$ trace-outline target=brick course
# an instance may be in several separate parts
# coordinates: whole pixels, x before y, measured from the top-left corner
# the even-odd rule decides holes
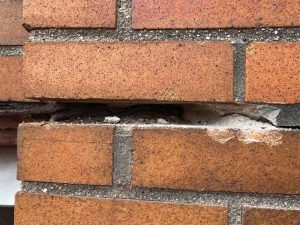
[[[16,206],[15,223],[19,225],[57,224],[85,224],[118,225],[136,225],[141,224],[146,225],[150,224],[161,225],[194,225],[198,224],[209,225],[227,225],[227,211],[226,207],[203,206],[194,204],[183,204],[173,203],[155,202],[109,199],[105,199],[59,196],[28,194],[17,194]]]

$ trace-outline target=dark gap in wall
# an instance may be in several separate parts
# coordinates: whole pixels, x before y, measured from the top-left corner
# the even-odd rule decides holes
[[[21,115],[25,117],[24,121],[31,122],[40,122],[44,121],[76,123],[105,123],[138,124],[171,124],[214,125],[221,119],[228,117],[236,117],[240,116],[250,120],[271,124],[276,127],[293,128],[300,128],[300,104],[296,105],[276,105],[254,104],[217,103],[179,104],[132,104],[118,103],[110,104],[88,103],[58,103],[53,102],[49,103],[0,103],[0,115]]]
[[[13,225],[14,223],[14,207],[10,206],[4,207],[6,206],[0,206],[0,224],[3,225]]]

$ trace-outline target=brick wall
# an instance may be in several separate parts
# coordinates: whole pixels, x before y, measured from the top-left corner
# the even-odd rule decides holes
[[[21,117],[18,135],[18,179],[23,182],[22,189],[16,196],[15,225],[57,224],[177,224],[234,225],[279,224],[296,225],[300,224],[300,29],[300,4],[298,0],[233,1],[181,0],[107,0],[99,1],[75,0],[67,4],[61,0],[55,0],[50,3],[41,0],[5,1],[0,2],[6,12],[0,14],[0,24],[5,28],[0,34],[0,77],[4,84],[0,88],[2,123],[9,122],[13,116]],[[2,135],[0,129],[0,142],[16,142],[15,132],[8,137]]]

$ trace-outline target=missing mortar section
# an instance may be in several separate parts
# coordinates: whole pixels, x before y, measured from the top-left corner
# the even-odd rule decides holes
[[[300,128],[300,105],[270,105],[248,104],[230,104],[212,103],[190,104],[175,104],[159,105],[141,104],[137,105],[131,104],[115,104],[107,105],[103,104],[57,103],[53,102],[49,103],[23,103],[11,102],[9,103],[0,103],[0,115],[7,115],[11,116],[16,115],[29,116],[39,118],[45,122],[85,123],[106,124],[104,123],[117,124],[134,124],[183,125],[209,125],[218,126],[218,123],[224,123],[227,121],[226,125],[231,126],[235,124],[245,124],[245,121],[255,123],[259,122],[272,127],[294,128],[295,129]]]
[[[140,105],[126,104],[113,104],[109,105],[99,104],[59,103],[39,103],[25,104],[21,105],[16,103],[7,104],[3,103],[0,111],[0,115],[24,114],[42,114],[47,115],[50,119],[44,121],[72,123],[93,123],[100,124],[104,123],[117,124],[132,124],[191,125],[208,125],[218,126],[218,123],[229,126],[246,124],[245,122],[259,125],[263,124],[265,126],[289,128],[300,128],[300,105],[269,105],[247,104],[231,104],[209,103],[196,104],[156,105],[138,104]]]

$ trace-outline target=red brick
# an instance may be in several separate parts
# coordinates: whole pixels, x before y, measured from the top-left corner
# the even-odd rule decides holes
[[[262,130],[245,130],[220,128],[196,129],[146,128],[142,129],[134,129],[133,134],[133,173],[132,182],[134,187],[150,187],[207,191],[251,192],[270,193],[299,194],[300,178],[299,172],[300,160],[300,132],[297,130],[274,130],[270,129]]]
[[[25,120],[29,120],[30,119],[25,117],[19,116],[0,116],[0,129],[5,129],[14,128],[16,129],[18,127],[19,123],[20,123]]]
[[[155,202],[124,200],[101,199],[78,197],[56,196],[51,196],[36,194],[23,194],[18,194],[16,199],[15,218],[15,225],[66,224],[77,224],[75,225],[88,224],[115,225],[137,225],[141,224],[146,225],[150,224],[161,225],[196,225],[200,224],[207,225],[227,225],[227,207],[222,207],[204,206],[192,204],[187,204]]]
[[[175,42],[149,42],[79,43],[41,43],[27,44],[25,48],[24,71],[25,75],[24,86],[26,96],[30,98],[63,100],[72,99],[90,101],[134,101],[161,102],[165,101],[172,102],[193,102],[206,101],[233,102],[233,52],[231,44],[226,42]]]
[[[43,0],[24,0],[24,16],[25,24],[30,28],[43,28],[47,27],[64,28],[115,28],[116,24],[116,0],[73,0],[68,2],[67,5],[65,1],[59,0],[52,0],[51,3],[47,2]]]
[[[24,181],[58,182],[63,183],[89,184],[98,185],[112,185],[112,148],[114,128],[111,126],[96,125],[62,124],[29,123],[20,125],[18,136],[18,179]]]
[[[17,130],[15,129],[0,129],[0,146],[12,146],[16,145],[17,135]]]
[[[191,1],[185,0],[175,0],[171,1],[167,0],[133,0],[133,29],[140,29],[146,28],[151,29],[158,29],[175,28],[179,29],[188,28],[240,28],[263,27],[295,27],[300,25],[300,4],[298,0],[230,0],[232,1],[216,0],[211,1],[203,0],[195,0]]]
[[[245,225],[256,225],[260,224],[265,225],[299,225],[300,223],[300,210],[285,210],[261,208],[244,208],[243,213],[242,224]]]
[[[246,80],[246,102],[261,102],[274,103],[289,104],[300,103],[300,43],[294,42],[279,42],[257,43],[258,42],[251,44],[247,50],[246,73],[247,77]]]
[[[28,39],[28,34],[22,25],[23,24],[22,11],[22,0],[1,0],[0,3],[0,28],[1,26],[0,33],[0,45],[22,45],[24,41]]]
[[[22,92],[22,56],[0,56],[0,80],[2,85],[0,87],[0,101],[6,101],[11,100],[16,101],[20,101],[24,100]]]

